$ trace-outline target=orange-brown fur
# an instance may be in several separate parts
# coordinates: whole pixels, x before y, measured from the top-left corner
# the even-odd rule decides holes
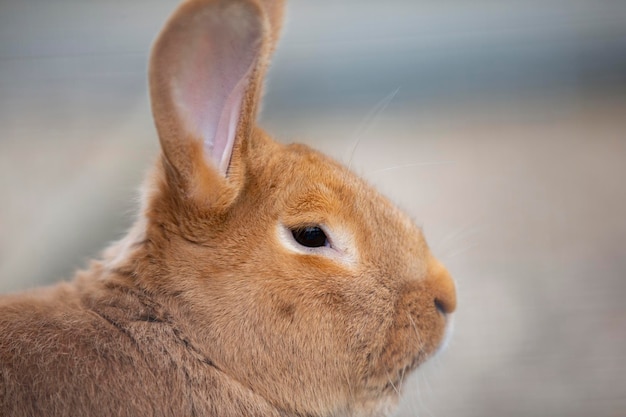
[[[278,33],[277,23],[282,9],[274,7],[268,21],[262,3],[245,2],[262,23],[263,45],[246,93],[228,174],[222,177],[206,160],[195,138],[186,138],[175,115],[162,111],[162,86],[153,77],[151,87],[154,112],[164,153],[146,182],[141,215],[129,234],[73,280],[42,291],[0,297],[0,415],[23,416],[384,416],[392,409],[403,374],[415,368],[437,349],[445,333],[446,315],[455,309],[454,286],[446,270],[431,255],[420,230],[400,211],[368,185],[333,160],[302,145],[279,145],[253,123],[268,54]],[[354,256],[348,263],[316,254],[294,253],[281,243],[276,230],[280,224],[290,227],[319,223],[346,233]],[[184,8],[213,7],[221,1],[191,0],[174,19],[185,15]],[[158,71],[159,55],[154,52],[151,71]]]

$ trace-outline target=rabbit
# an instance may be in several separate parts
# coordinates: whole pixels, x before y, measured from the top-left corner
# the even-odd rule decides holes
[[[161,152],[143,187],[140,214],[128,233],[70,281],[24,293],[0,296],[0,416],[387,416],[397,405],[404,377],[440,349],[456,305],[455,284],[445,267],[432,255],[420,229],[402,211],[340,163],[304,145],[277,143],[255,123],[264,75],[279,35],[284,5],[278,0],[187,0],[173,13],[153,46],[149,64],[149,91]]]

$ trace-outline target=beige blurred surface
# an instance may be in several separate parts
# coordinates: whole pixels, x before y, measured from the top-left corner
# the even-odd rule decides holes
[[[368,1],[358,14],[334,5],[334,13],[355,21],[335,21],[310,3],[295,1],[290,7],[291,21],[270,79],[262,124],[284,142],[304,141],[348,163],[406,210],[423,227],[430,245],[457,279],[459,301],[454,334],[448,349],[426,365],[407,385],[399,416],[625,416],[626,408],[626,84],[620,76],[624,58],[611,59],[610,48],[620,49],[626,36],[626,12],[611,2],[574,2],[561,13],[558,2],[546,2],[548,12],[518,4],[482,5],[464,13],[460,2],[420,3],[431,25],[425,33],[393,32],[393,18],[386,32],[374,24],[375,42],[367,38],[365,19],[405,16],[403,6],[413,14],[416,3],[397,1],[395,11]],[[61,2],[0,2],[0,291],[12,291],[65,279],[114,239],[119,238],[133,219],[138,185],[158,151],[146,96],[144,70],[150,41],[175,1],[81,4]],[[404,68],[380,77],[362,67],[364,56],[388,53],[391,47],[398,47],[397,63],[370,61],[383,69]],[[457,59],[470,46],[483,54],[484,61],[472,61],[457,73],[447,72],[445,59]],[[488,48],[509,38],[507,55],[516,65],[478,76],[473,72],[490,71],[489,57],[497,61],[502,50]],[[415,43],[422,54],[414,62],[405,58]],[[517,20],[526,13],[535,26]],[[445,89],[453,81],[462,94]],[[413,28],[398,17],[400,30]],[[333,36],[345,36],[344,42],[333,42]],[[464,16],[473,23],[463,29]],[[559,25],[550,25],[550,12]],[[327,77],[311,78],[323,71]]]

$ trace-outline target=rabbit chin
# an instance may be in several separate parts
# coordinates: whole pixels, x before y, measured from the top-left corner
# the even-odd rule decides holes
[[[407,381],[419,371],[417,368],[425,362],[440,354],[447,348],[454,328],[452,316],[447,316],[444,333],[440,341],[436,347],[431,353],[427,353],[421,350],[416,354],[411,362],[395,373],[396,380],[389,378],[383,389],[383,394],[376,404],[368,404],[365,409],[369,411],[359,415],[368,416],[390,416],[395,412]]]

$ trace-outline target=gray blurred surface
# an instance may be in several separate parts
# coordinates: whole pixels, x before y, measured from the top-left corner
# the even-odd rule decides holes
[[[271,72],[262,121],[282,141],[304,141],[347,162],[405,209],[421,224],[434,251],[446,263],[458,282],[459,302],[454,335],[448,350],[426,365],[409,383],[399,416],[625,416],[626,410],[626,185],[626,1],[387,1],[325,1],[293,1],[289,8],[289,20]],[[12,291],[67,278],[130,225],[136,205],[136,190],[158,150],[149,112],[145,83],[145,64],[151,40],[176,2],[163,0],[82,2],[63,0],[2,2],[0,8],[0,290]]]

